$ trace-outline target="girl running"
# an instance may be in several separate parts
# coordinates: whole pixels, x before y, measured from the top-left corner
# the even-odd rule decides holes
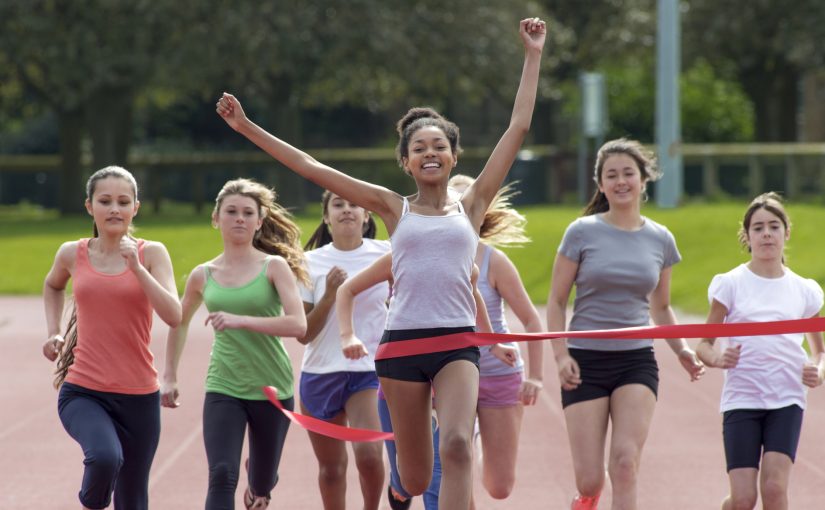
[[[525,49],[525,62],[510,124],[475,182],[458,202],[448,196],[447,183],[451,170],[457,163],[460,150],[458,127],[429,109],[413,109],[399,121],[398,162],[416,181],[417,193],[405,198],[385,188],[352,178],[319,162],[307,154],[274,137],[249,120],[235,97],[225,93],[217,103],[217,113],[232,127],[296,173],[381,217],[390,233],[393,252],[393,276],[395,292],[390,303],[387,326],[382,342],[421,338],[472,330],[475,323],[475,307],[472,297],[470,278],[482,218],[513,162],[528,131],[535,103],[540,59],[545,37],[545,22],[533,17],[521,21],[519,30]],[[478,389],[478,348],[469,348],[378,362],[375,366],[392,415],[403,486],[413,494],[421,494],[429,485],[433,463],[431,419],[431,391],[433,387],[440,398],[441,457],[443,473],[440,503],[443,508],[467,509],[472,486],[471,439]]]
[[[170,329],[161,405],[172,408],[178,407],[177,370],[191,320],[201,303],[205,303],[209,313],[206,320],[214,329],[214,341],[207,375],[203,414],[203,434],[209,468],[209,482],[205,506],[207,510],[234,508],[234,496],[239,478],[241,453],[246,428],[249,432],[248,484],[243,497],[246,508],[262,509],[267,507],[278,478],[278,468],[290,420],[268,402],[261,390],[262,386],[275,386],[284,408],[294,409],[292,367],[280,336],[301,337],[306,334],[306,320],[296,279],[308,283],[299,231],[287,212],[275,202],[275,192],[254,181],[237,178],[226,183],[218,195],[212,217],[213,225],[220,230],[224,250],[217,257],[196,267],[188,278],[182,303],[183,317],[181,326]]]
[[[335,308],[336,291],[345,280],[365,268],[390,249],[389,242],[375,240],[376,225],[370,214],[362,208],[326,190],[322,196],[322,221],[305,247],[311,286],[301,286],[301,292],[307,319],[307,334],[298,340],[305,345],[299,392],[302,412],[332,423],[366,429],[380,430],[377,403],[378,378],[375,373],[374,356],[386,321],[389,287],[386,283],[378,284],[365,291],[355,304],[358,336],[364,340],[367,355],[356,359],[348,359],[343,355]],[[325,510],[345,509],[346,475],[348,460],[345,442],[309,431],[309,436],[319,467],[318,481]],[[366,510],[377,510],[384,486],[384,467],[380,442],[354,442],[352,447]]]
[[[726,370],[720,408],[723,415],[723,438],[731,491],[721,506],[725,510],[754,508],[760,493],[764,509],[780,510],[789,508],[788,485],[800,435],[807,390],[821,385],[825,376],[825,358],[822,332],[805,333],[810,351],[810,357],[802,347],[803,334],[742,337],[723,339],[718,350],[714,349],[715,338],[702,339],[696,352],[706,365]],[[791,222],[777,194],[765,193],[755,198],[746,210],[739,234],[740,243],[748,249],[752,259],[728,272],[714,277],[707,292],[710,306],[707,323],[775,321],[817,317],[823,305],[823,290],[814,280],[801,277],[785,265],[784,247],[790,236]]]
[[[570,331],[647,326],[651,319],[656,325],[675,324],[676,318],[670,304],[671,267],[681,260],[673,236],[665,227],[640,214],[647,183],[659,177],[653,159],[638,142],[619,139],[605,143],[598,151],[594,178],[599,188],[581,217],[568,226],[556,255],[547,307],[547,325],[550,332],[566,329],[566,311],[572,286],[577,286]],[[652,340],[616,340],[576,339],[552,341],[562,392],[562,399],[579,495],[573,500],[572,509],[583,510],[596,508],[605,478],[605,453],[608,425],[612,424],[607,469],[612,486],[612,509],[636,509],[637,472],[656,403],[659,377]],[[684,339],[670,339],[669,345],[693,381],[700,377],[704,368]]]
[[[181,322],[181,306],[178,299],[170,257],[163,244],[135,238],[131,235],[132,221],[139,208],[137,183],[131,173],[121,167],[111,166],[94,172],[86,184],[86,210],[94,218],[93,237],[65,243],[60,247],[44,283],[43,291],[48,338],[42,349],[46,358],[57,363],[58,412],[64,428],[82,447],[84,454],[84,471],[79,497],[83,509],[101,509],[109,506],[113,495],[117,509],[147,509],[149,473],[160,435],[159,385],[150,347],[153,311],[172,328]],[[74,307],[64,337],[60,332],[66,285],[71,278]]]

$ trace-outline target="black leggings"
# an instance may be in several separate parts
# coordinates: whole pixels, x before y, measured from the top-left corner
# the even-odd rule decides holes
[[[110,505],[113,492],[117,510],[144,510],[148,508],[148,486],[149,474],[160,436],[160,401],[159,392],[143,395],[132,395],[95,391],[68,383],[62,383],[58,399],[58,413],[64,428],[80,445],[84,454],[84,472],[79,498],[84,507],[95,509],[103,509]]]
[[[245,400],[214,392],[207,392],[204,402],[203,415],[203,433],[209,469],[209,483],[206,504],[206,510],[233,509],[235,493],[239,479],[240,463],[245,431],[248,424],[249,432],[249,464],[248,481],[251,492],[257,496],[268,496],[278,480],[278,468],[289,424],[288,418],[267,400]],[[294,398],[281,400],[282,405],[289,410],[294,410]]]

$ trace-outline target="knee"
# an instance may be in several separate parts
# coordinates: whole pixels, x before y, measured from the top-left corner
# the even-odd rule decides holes
[[[102,475],[104,474],[113,479],[117,477],[118,472],[123,464],[124,459],[121,451],[117,449],[94,449],[87,454],[84,463],[87,467]]]
[[[209,483],[210,487],[227,487],[233,489],[237,487],[239,476],[239,467],[229,462],[219,462],[209,466]]]
[[[375,473],[379,472],[383,473],[384,469],[384,464],[381,448],[372,448],[365,451],[359,452],[356,456],[356,465],[359,473]]]
[[[446,434],[442,431],[440,439],[439,452],[442,464],[449,464],[455,466],[469,466],[472,462],[472,447],[471,438],[457,433]]]
[[[639,465],[638,456],[637,452],[626,451],[615,454],[610,460],[609,469],[610,477],[614,484],[626,484],[635,483]]]
[[[762,499],[765,504],[774,507],[787,498],[787,488],[784,482],[779,477],[770,477],[770,476],[762,481],[761,486]]]
[[[484,486],[491,498],[500,500],[508,498],[512,492],[514,485],[514,479],[510,478],[506,479],[500,479],[485,481]]]
[[[347,465],[346,458],[342,461],[329,462],[319,463],[319,482],[322,484],[331,484],[336,483],[345,478],[346,476]]]
[[[755,493],[748,493],[744,494],[734,494],[728,497],[723,505],[724,510],[752,510],[755,508],[757,501],[757,497]]]

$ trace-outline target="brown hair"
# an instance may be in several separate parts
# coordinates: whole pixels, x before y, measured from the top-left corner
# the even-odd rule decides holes
[[[640,172],[643,182],[654,181],[661,177],[661,173],[656,166],[656,157],[638,141],[621,138],[609,141],[602,145],[597,154],[593,179],[597,185],[601,183],[603,167],[609,157],[615,155],[627,155],[634,160]],[[608,211],[609,204],[605,195],[598,188],[582,213],[585,216]]]
[[[74,363],[74,356],[73,351],[78,342],[76,303],[72,300],[70,316],[64,336],[65,342],[61,345],[55,372],[54,387],[58,389],[65,379],[69,368]],[[108,166],[94,172],[86,182],[86,200],[92,201],[95,192],[97,183],[102,180],[111,177],[124,179],[130,184],[135,202],[138,198],[138,187],[134,176],[127,170],[118,166]],[[93,221],[92,237],[99,237],[97,226]],[[130,235],[134,229],[131,224],[129,230]]]
[[[399,140],[396,149],[396,156],[399,164],[403,169],[403,159],[407,159],[409,155],[409,143],[412,135],[420,129],[426,127],[435,127],[443,131],[449,142],[453,155],[457,157],[462,151],[460,144],[460,135],[458,126],[445,118],[435,110],[428,107],[413,107],[397,122],[397,131],[399,135]]]
[[[738,232],[738,239],[741,245],[751,252],[748,233],[751,223],[752,218],[756,211],[760,209],[764,209],[778,217],[783,224],[787,233],[791,225],[789,217],[783,205],[781,196],[775,192],[766,192],[753,199],[749,205],[744,215],[742,223]],[[782,262],[785,262],[783,253]]]
[[[492,246],[509,246],[520,245],[530,241],[525,232],[526,218],[512,207],[510,199],[520,192],[514,189],[515,181],[501,187],[496,194],[486,212],[480,229],[479,236],[482,241]],[[454,187],[464,185],[469,187],[476,179],[464,174],[455,174],[448,182],[448,186]]]
[[[261,227],[255,234],[252,243],[255,248],[266,253],[283,257],[298,280],[304,283],[309,283],[309,277],[306,269],[304,253],[300,245],[300,230],[294,222],[290,213],[276,202],[276,193],[271,189],[251,179],[241,178],[226,182],[216,197],[213,218],[218,216],[223,200],[227,197],[233,195],[240,195],[253,199],[259,207],[259,213],[263,220]]]
[[[332,235],[328,225],[322,220],[305,245],[303,250],[312,250],[333,242]],[[377,231],[377,226],[372,215],[365,210],[367,216],[367,220],[364,225],[362,230],[362,234],[364,238],[374,239]],[[330,191],[325,190],[322,195],[321,199],[322,209],[322,217],[326,217],[328,213],[328,207],[333,195]]]

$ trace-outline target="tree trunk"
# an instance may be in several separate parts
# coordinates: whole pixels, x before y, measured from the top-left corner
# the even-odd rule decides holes
[[[98,169],[111,165],[126,166],[129,146],[131,142],[134,100],[134,93],[131,88],[119,87],[107,87],[98,91],[86,111],[86,119],[92,141],[93,168]]]
[[[799,140],[805,142],[821,142],[825,141],[825,70],[820,69],[808,72],[803,80],[802,95],[802,124]]]
[[[783,61],[769,69],[752,69],[744,71],[741,76],[744,89],[754,104],[756,127],[755,131],[756,141],[763,142],[797,142],[797,114],[799,103],[799,93],[798,88],[800,76],[799,69]]]
[[[60,152],[61,158],[61,168],[59,192],[59,210],[61,215],[84,212],[84,205],[85,192],[84,187],[81,142],[83,138],[83,116],[80,109],[69,111],[57,111]]]
[[[269,107],[275,136],[284,140],[303,151],[302,122],[300,106],[291,100],[291,87],[282,76],[272,82],[276,84],[270,95]],[[279,167],[276,174],[275,187],[280,204],[295,211],[302,211],[306,205],[306,180],[294,172],[276,163]]]

